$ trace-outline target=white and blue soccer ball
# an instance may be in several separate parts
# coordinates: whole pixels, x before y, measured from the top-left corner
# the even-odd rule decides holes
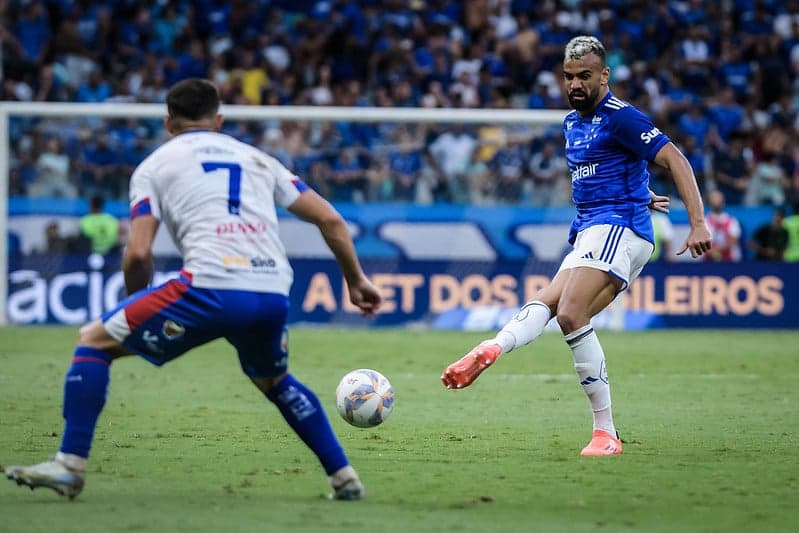
[[[388,379],[381,373],[371,369],[358,369],[350,372],[342,378],[336,390],[336,403],[337,409],[342,418],[352,425],[361,428],[375,427],[384,422],[391,414],[394,404],[394,391]]]

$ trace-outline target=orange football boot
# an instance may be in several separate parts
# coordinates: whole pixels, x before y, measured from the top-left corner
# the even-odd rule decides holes
[[[588,445],[582,450],[580,455],[585,456],[600,456],[617,455],[622,453],[622,442],[618,437],[612,435],[606,431],[601,429],[595,429],[592,434],[592,438]]]
[[[445,387],[452,389],[458,389],[466,387],[473,383],[482,372],[488,367],[494,363],[501,354],[501,349],[500,345],[493,343],[481,343],[460,359],[447,367],[441,377],[442,382]]]

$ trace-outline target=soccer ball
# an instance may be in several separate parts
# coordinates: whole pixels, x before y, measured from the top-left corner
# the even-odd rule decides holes
[[[392,386],[386,377],[377,371],[369,369],[358,369],[350,372],[342,378],[336,390],[336,403],[337,409],[342,418],[353,426],[364,428],[377,426],[386,420],[392,412],[394,403],[394,394]]]

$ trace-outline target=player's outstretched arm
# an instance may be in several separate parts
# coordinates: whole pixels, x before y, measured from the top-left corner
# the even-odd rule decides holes
[[[130,227],[129,239],[124,251],[122,266],[126,290],[129,295],[148,286],[152,278],[154,269],[153,265],[152,246],[159,224],[159,220],[149,214],[133,218]]]
[[[660,149],[655,157],[656,163],[670,170],[680,195],[687,209],[691,228],[688,237],[676,255],[680,255],[689,249],[692,257],[698,257],[711,249],[711,233],[704,217],[704,207],[693,170],[684,155],[675,147],[673,143],[669,142]]]
[[[345,221],[332,205],[314,191],[309,189],[302,193],[299,198],[289,206],[288,210],[300,218],[316,225],[319,229],[326,243],[333,253],[345,279],[349,292],[351,302],[359,308],[364,316],[373,316],[379,308],[382,299],[379,291],[368,279],[363,271],[355,250],[351,235]]]

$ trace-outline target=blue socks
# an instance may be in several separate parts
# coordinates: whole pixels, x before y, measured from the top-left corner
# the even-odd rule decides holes
[[[63,412],[65,428],[60,449],[63,454],[73,454],[83,458],[88,458],[97,421],[105,404],[109,380],[109,368],[113,358],[101,350],[78,345],[75,350],[71,366],[66,376],[64,389]],[[334,433],[327,417],[316,395],[304,385],[289,374],[267,393],[267,398],[275,404],[289,425],[315,454],[319,459],[327,474],[331,475],[350,464]]]
[[[309,389],[289,374],[266,394],[267,398],[274,403],[290,426],[313,452],[319,459],[327,474],[331,475],[349,464],[348,460],[334,433],[327,417],[316,395]]]
[[[88,457],[97,420],[105,404],[109,378],[109,369],[112,359],[105,351],[83,346],[76,346],[71,366],[66,376],[64,388],[63,413],[65,428],[60,449],[62,453],[73,454],[84,458]]]

